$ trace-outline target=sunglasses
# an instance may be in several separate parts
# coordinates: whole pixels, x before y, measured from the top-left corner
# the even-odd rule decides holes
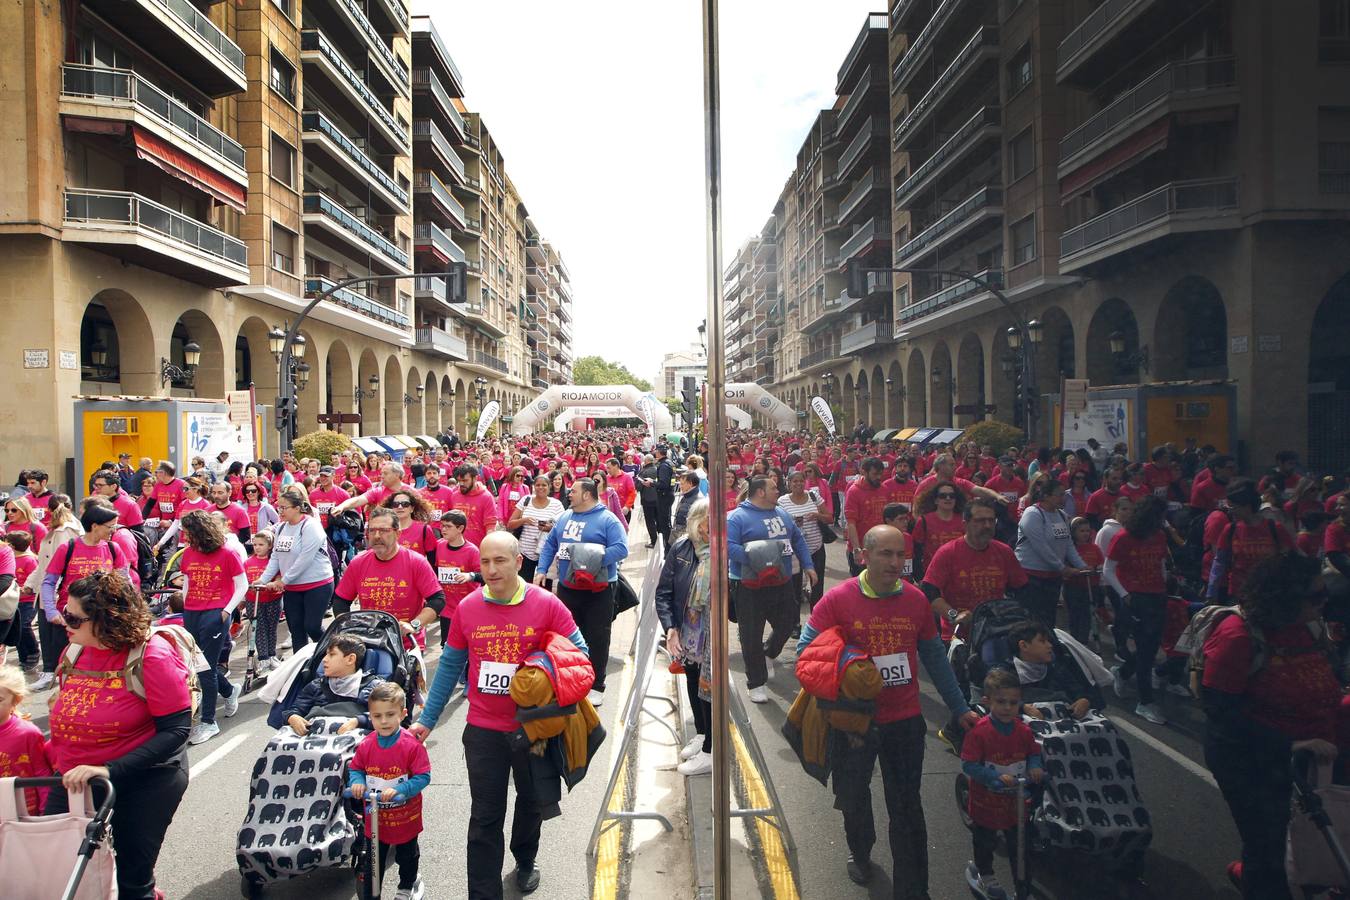
[[[409,501],[401,500],[399,501],[394,501],[391,505],[396,508],[410,508],[413,504]]]
[[[953,500],[957,497],[955,493],[938,493],[935,497],[939,500]]]
[[[68,613],[64,613],[62,617],[66,623],[66,627],[72,630],[75,630],[92,621],[91,617],[84,617],[72,615]]]
[[[7,506],[3,509],[7,513],[15,513],[19,512],[18,507],[13,507]]]

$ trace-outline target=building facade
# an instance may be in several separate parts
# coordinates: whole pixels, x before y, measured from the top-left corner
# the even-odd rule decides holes
[[[680,398],[686,376],[694,379],[694,389],[700,392],[707,375],[707,355],[701,346],[694,344],[688,350],[669,353],[664,355],[656,378],[653,383],[654,391],[662,398]]]
[[[313,431],[320,413],[361,414],[352,434],[425,433],[453,424],[462,431],[476,405],[496,398],[509,414],[541,387],[570,375],[570,285],[557,251],[546,249],[548,358],[539,366],[526,285],[531,242],[543,246],[484,123],[464,105],[464,81],[430,18],[411,16],[403,0],[248,0],[194,5],[176,0],[83,0],[54,6],[23,0],[0,13],[0,21],[16,39],[0,58],[10,90],[5,108],[17,135],[3,151],[8,177],[0,217],[5,257],[0,307],[14,324],[0,371],[11,388],[0,401],[0,417],[11,423],[3,459],[5,474],[27,464],[59,472],[73,448],[73,396],[90,394],[216,398],[253,384],[260,403],[271,404],[280,379],[268,332],[289,325],[313,296],[345,278],[427,272],[426,279],[390,279],[342,288],[305,320],[298,428]],[[467,304],[450,304],[448,270],[458,262],[468,266]],[[200,362],[186,378],[164,377],[164,362],[184,369],[188,345],[200,347]]]
[[[1055,393],[1061,377],[1088,378],[1093,385],[1224,380],[1236,386],[1239,450],[1260,467],[1279,449],[1298,449],[1318,469],[1350,465],[1344,425],[1350,406],[1350,114],[1350,1],[1327,0],[1281,8],[1266,4],[1148,0],[1126,3],[942,0],[898,0],[888,12],[885,70],[868,49],[878,23],[871,18],[840,72],[835,118],[874,83],[857,69],[886,80],[890,144],[888,193],[892,266],[977,273],[1001,288],[1023,319],[1040,322],[1034,395]],[[775,394],[800,409],[811,394],[831,394],[846,424],[963,426],[985,416],[1020,423],[1018,368],[1006,332],[1014,319],[989,291],[950,275],[895,274],[886,300],[845,298],[854,309],[814,309],[795,300],[789,271],[788,333],[803,336],[782,342]],[[844,151],[825,145],[818,166],[839,173]],[[1042,402],[1036,436],[1055,444]],[[869,243],[866,229],[854,225],[842,233]],[[826,306],[841,292],[827,281]]]

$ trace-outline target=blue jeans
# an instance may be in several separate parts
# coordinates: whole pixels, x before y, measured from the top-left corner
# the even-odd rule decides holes
[[[207,660],[212,662],[212,672],[199,673],[202,692],[201,709],[201,722],[205,724],[214,723],[218,695],[228,698],[233,695],[233,689],[219,665],[214,664],[218,659],[228,634],[228,627],[220,609],[184,611],[184,626],[197,642]]]

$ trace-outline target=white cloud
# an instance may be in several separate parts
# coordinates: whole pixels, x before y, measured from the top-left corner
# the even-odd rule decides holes
[[[464,76],[467,106],[480,113],[504,153],[507,169],[543,234],[557,245],[567,261],[574,289],[577,355],[598,354],[622,362],[640,376],[655,370],[663,353],[688,347],[707,311],[701,3],[690,0],[676,4],[636,4],[605,0],[477,2],[418,0],[415,11],[430,14]],[[836,73],[869,13],[883,4],[850,0],[729,1],[721,4],[721,56],[724,259],[765,223],[795,162],[796,153],[818,111],[833,104]]]

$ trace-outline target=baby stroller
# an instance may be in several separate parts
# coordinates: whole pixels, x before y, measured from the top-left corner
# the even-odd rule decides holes
[[[1041,711],[1045,718],[1023,717],[1041,745],[1046,778],[1031,814],[1031,846],[1036,849],[1084,852],[1100,859],[1117,875],[1135,877],[1152,836],[1151,819],[1135,781],[1130,748],[1101,710],[1103,705],[1094,675],[1090,652],[1061,631],[1052,631],[1055,659],[1042,683],[1075,685],[1071,693],[1089,697],[1094,708],[1079,720],[1072,717],[1069,705],[1075,698],[1028,686],[1023,700]],[[971,642],[962,655],[973,696],[987,673],[994,666],[1012,667],[1014,652],[1008,633],[1029,615],[1013,600],[984,603],[973,612],[969,631]],[[966,811],[969,784],[964,774],[957,775],[956,798],[963,819],[970,825]]]
[[[363,711],[356,703],[336,703],[313,711],[308,735],[301,737],[286,725],[283,715],[305,684],[319,676],[328,645],[339,635],[357,636],[367,648],[362,668],[404,688],[411,710],[422,689],[420,658],[404,650],[398,621],[385,611],[357,610],[337,617],[320,639],[313,654],[303,663],[269,714],[269,723],[278,729],[253,767],[248,813],[238,833],[236,856],[241,875],[241,890],[245,897],[258,897],[268,884],[292,878],[314,869],[352,866],[361,828],[361,812],[352,802],[343,800],[347,767],[364,733],[357,731],[337,733],[345,720]]]
[[[169,612],[169,598],[182,589],[182,579],[180,569],[183,547],[173,551],[159,568],[158,575],[151,584],[142,586],[142,593],[150,607],[152,615],[158,618]]]

